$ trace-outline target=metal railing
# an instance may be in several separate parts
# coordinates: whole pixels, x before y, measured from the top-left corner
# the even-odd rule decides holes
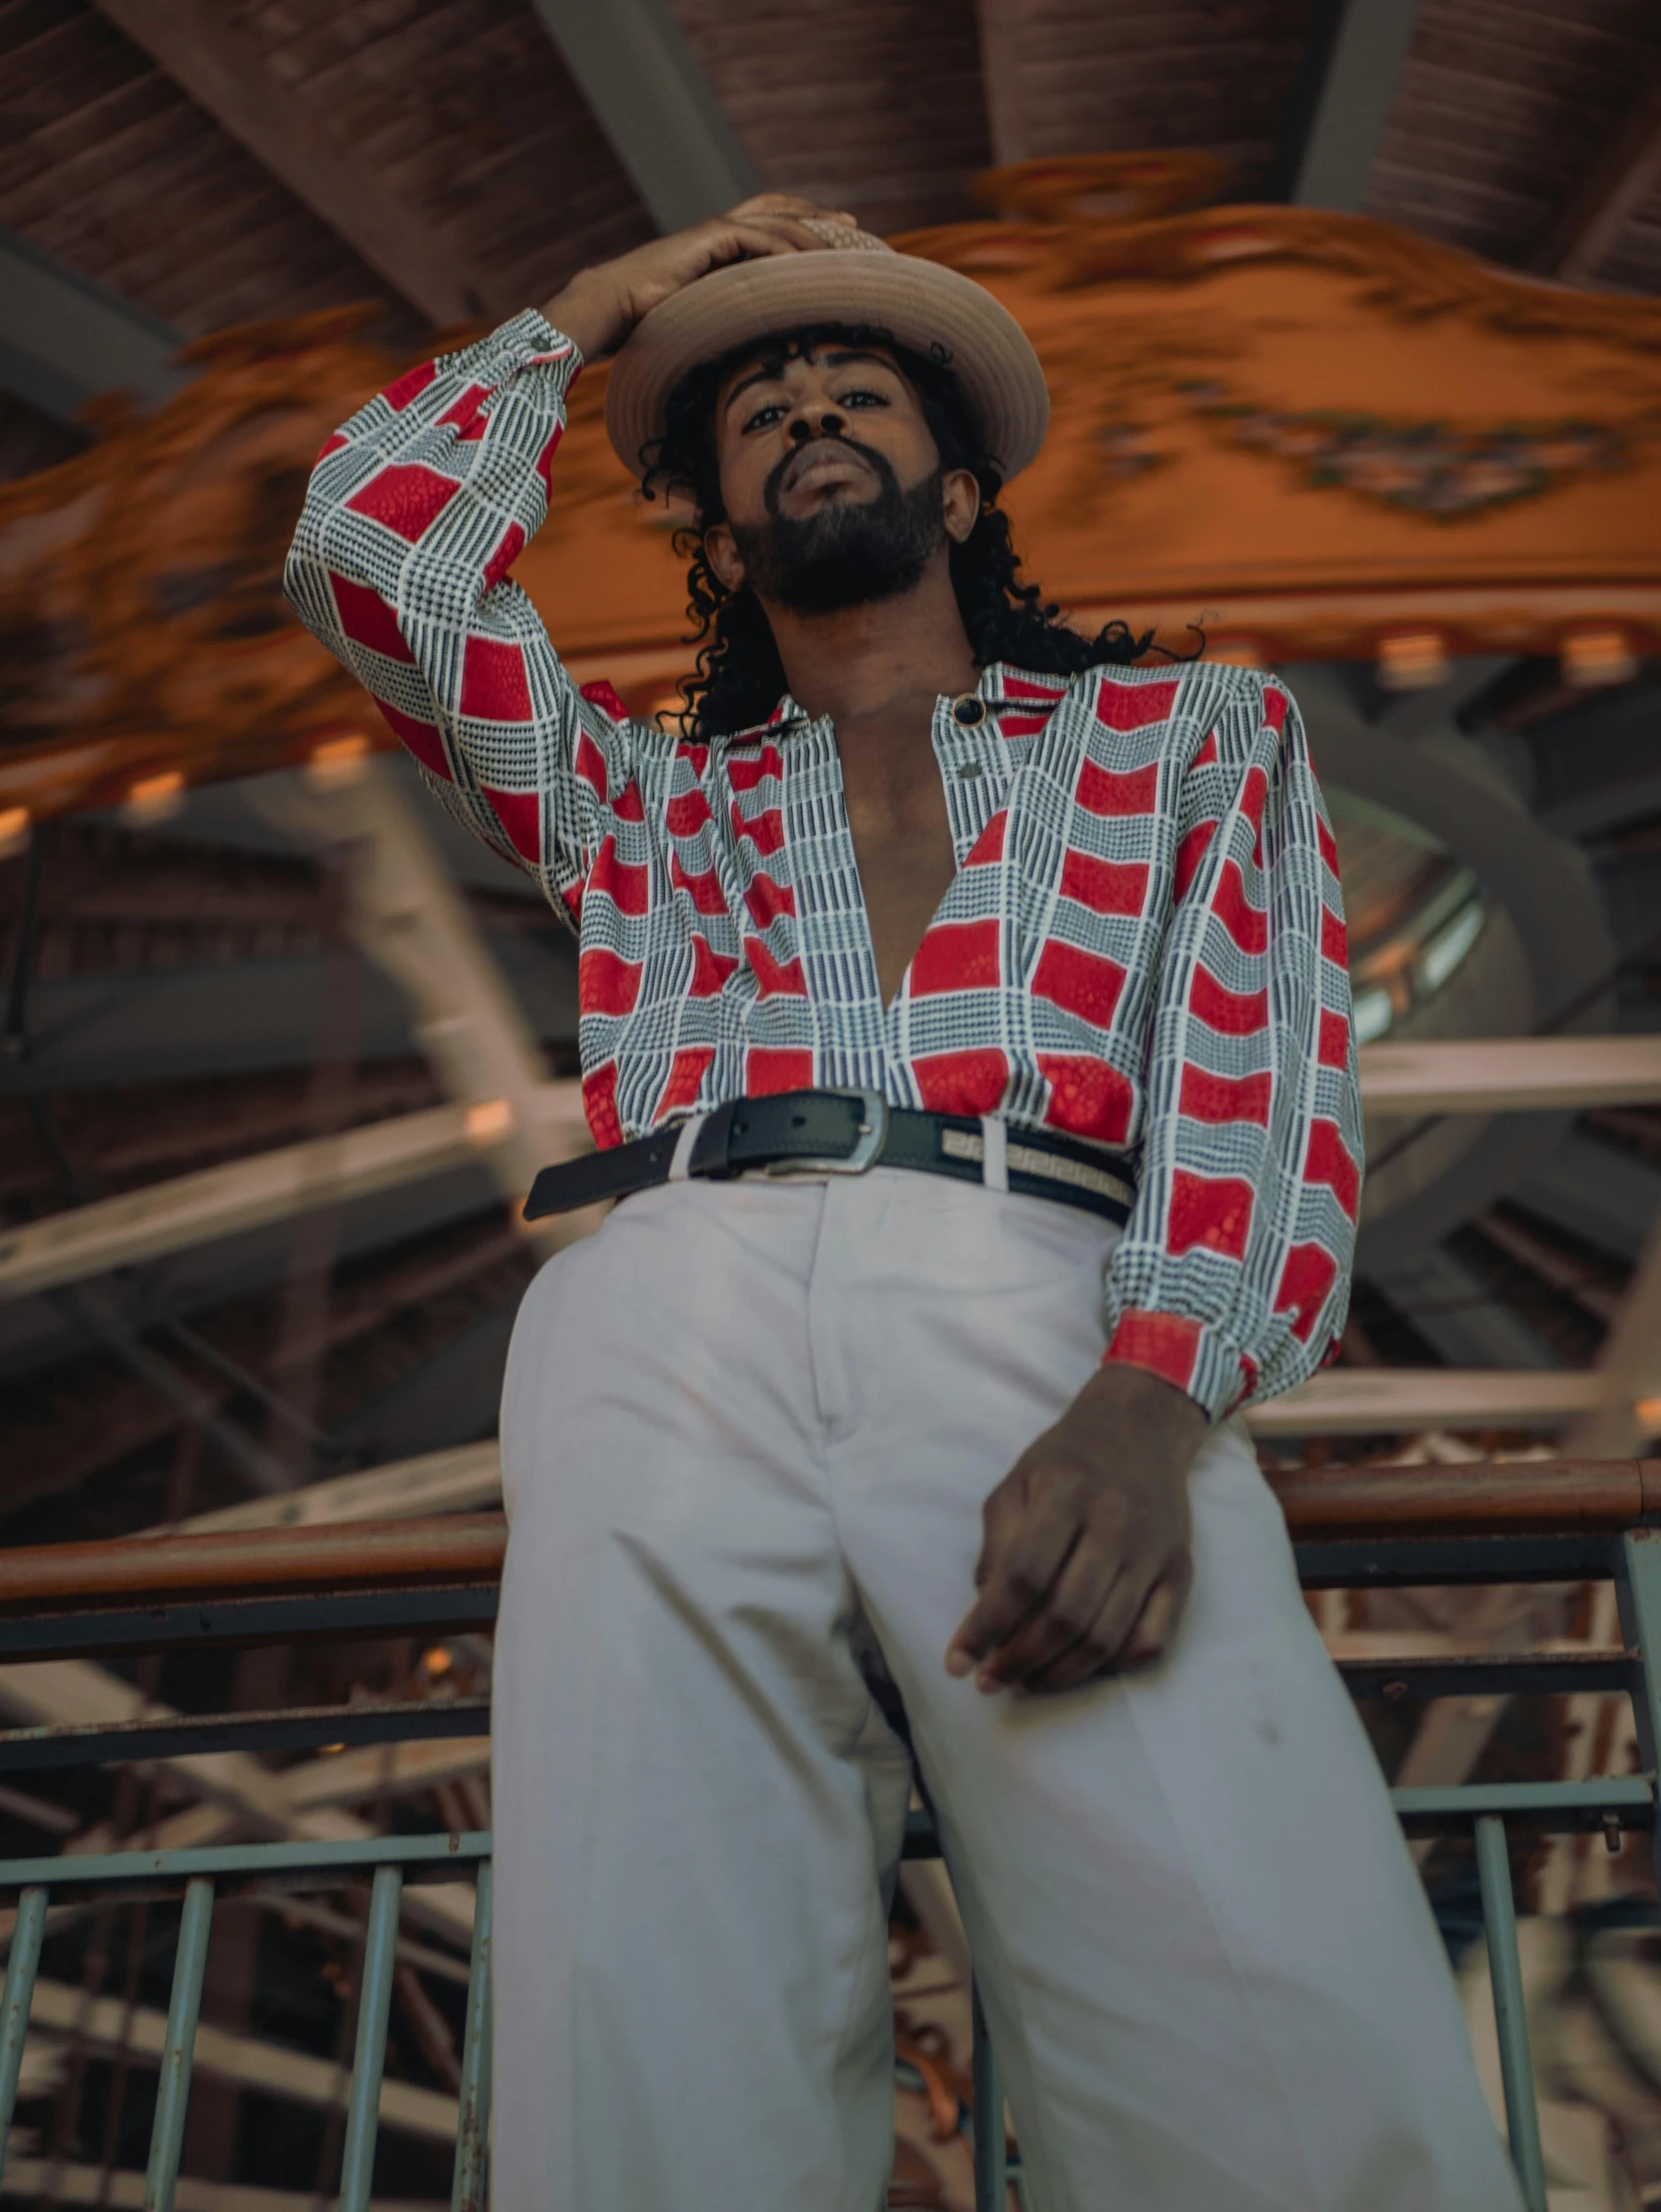
[[[1661,1461],[1302,1471],[1276,1479],[1306,1589],[1614,1580],[1624,1647],[1610,1653],[1513,1653],[1349,1661],[1340,1667],[1354,1695],[1412,1698],[1620,1691],[1632,1699],[1642,1772],[1632,1775],[1393,1791],[1395,1809],[1409,1835],[1473,1837],[1486,1932],[1509,2142],[1528,2212],[1547,2210],[1508,1853],[1511,1833],[1654,1832],[1661,1714]],[[215,1897],[251,1883],[324,1886],[372,1877],[339,2188],[341,2212],[368,2212],[382,2102],[390,2008],[406,1884],[471,1867],[474,1910],[455,2121],[452,2212],[482,2212],[490,2093],[490,1836],[455,1833],[56,1855],[0,1861],[0,1894],[17,1900],[0,2008],[0,2190],[49,1907],[103,1894],[183,1896],[171,2000],[155,2062],[160,2078],[143,2196],[144,2212],[171,2212],[176,2194]],[[0,1662],[475,1629],[493,1620],[505,1534],[499,1515],[55,1547],[0,1554]],[[172,1758],[213,1751],[357,1745],[485,1733],[487,1701],[457,1698],[201,1716],[158,1714],[79,1727],[0,1729],[0,1773]],[[978,1995],[973,1990],[973,2162],[978,2212],[1002,2212],[1020,2163],[1007,2155],[1001,2086]],[[939,1855],[931,1818],[914,1812],[904,1845],[908,1858]]]

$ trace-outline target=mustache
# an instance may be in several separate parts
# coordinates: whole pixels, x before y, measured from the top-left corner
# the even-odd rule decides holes
[[[789,468],[818,443],[827,443],[854,453],[874,471],[882,494],[899,492],[898,480],[886,456],[850,435],[838,432],[823,432],[804,440],[781,458],[769,473],[763,488],[763,500],[767,513],[776,516],[784,477]]]

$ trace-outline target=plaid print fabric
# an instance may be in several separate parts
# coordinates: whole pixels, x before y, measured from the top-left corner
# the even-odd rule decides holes
[[[1300,1381],[1327,1355],[1342,1327],[1360,1179],[1359,1107],[1335,851],[1293,700],[1275,680],[1226,665],[1096,669],[1071,680],[991,666],[981,680],[984,719],[967,729],[941,703],[933,730],[959,869],[892,1005],[882,1003],[831,726],[782,699],[766,726],[696,745],[626,717],[606,686],[574,686],[509,568],[542,516],[577,351],[531,312],[464,352],[415,369],[353,417],[323,448],[287,568],[299,615],[364,683],[445,804],[495,849],[531,873],[580,935],[580,1045],[588,1119],[601,1146],[733,1098],[817,1085],[877,1089],[893,1104],[1061,1129],[1134,1155],[1140,1194],[1106,1282],[1109,1358],[1147,1367],[1186,1390],[1213,1416]]]

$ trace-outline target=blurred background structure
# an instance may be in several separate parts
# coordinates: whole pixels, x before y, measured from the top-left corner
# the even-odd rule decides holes
[[[1239,0],[1206,11],[1089,0],[0,0],[0,1547],[120,1538],[181,1524],[249,1531],[492,1506],[496,1391],[516,1303],[538,1257],[512,1206],[536,1165],[577,1145],[575,948],[523,879],[431,808],[373,708],[287,615],[279,569],[314,452],[330,429],[402,365],[551,295],[577,269],[765,188],[805,192],[984,280],[1032,331],[1056,393],[1052,445],[1010,501],[1031,575],[1093,622],[1118,613],[1289,676],[1333,807],[1347,896],[1371,1157],[1353,1315],[1340,1364],[1255,1419],[1271,1467],[1639,1453],[1661,1426],[1661,13],[1645,0]],[[1554,2205],[1624,2212],[1661,2200],[1661,1958],[1643,1844],[1581,1837],[1516,1854]],[[203,1999],[217,2054],[192,2099],[179,2204],[282,2212],[332,2197],[362,1906],[298,1896],[221,1907]],[[0,1844],[9,1854],[174,1840],[488,1828],[485,1739],[30,1769],[26,1747],[0,1741]],[[43,2204],[139,2203],[173,1936],[143,1905],[53,1918],[2,2194]],[[186,1714],[482,1698],[487,1638],[398,1637],[0,1666],[0,1718],[32,1730],[127,1723],[157,1700]],[[516,569],[576,670],[655,712],[686,665],[680,564],[600,436],[601,371],[587,371],[556,467],[552,519]],[[967,2203],[965,1952],[935,1869],[913,1868],[895,1921],[905,2062],[895,2206]],[[401,1935],[378,2203],[445,2197],[463,2055],[468,1917],[434,1889]],[[1622,1697],[1366,1702],[1378,1752],[1398,1785],[1626,1772],[1638,1755]],[[1311,1596],[1333,1653],[1350,1661],[1621,1641],[1606,1584]],[[1479,1922],[1469,1845],[1417,1846],[1455,1957]]]

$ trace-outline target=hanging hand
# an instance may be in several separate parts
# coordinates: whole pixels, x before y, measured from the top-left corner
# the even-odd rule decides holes
[[[1027,1449],[983,1506],[984,1540],[976,1575],[979,1596],[953,1637],[945,1664],[955,1676],[976,1672],[979,1689],[1049,1693],[1070,1689],[1106,1672],[1155,1661],[1167,1648],[1192,1582],[1188,1473],[1208,1427],[1203,1412],[1184,1393],[1145,1370],[1116,1363],[1102,1366],[1059,1420]]]

